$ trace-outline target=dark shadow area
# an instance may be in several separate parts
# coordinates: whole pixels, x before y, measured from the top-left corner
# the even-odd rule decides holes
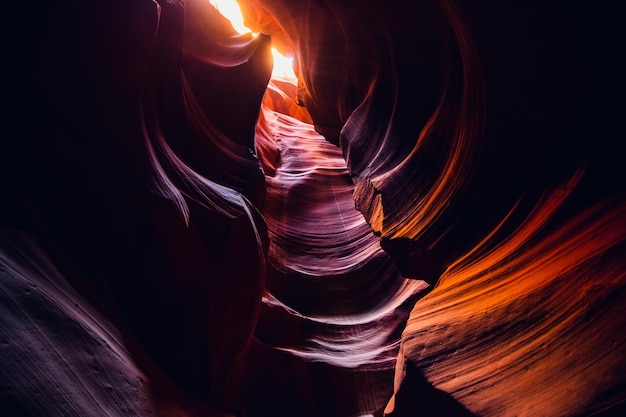
[[[400,389],[396,394],[394,412],[385,416],[392,417],[476,417],[454,398],[445,392],[438,389],[431,385],[415,365],[408,361],[406,370],[406,374]]]

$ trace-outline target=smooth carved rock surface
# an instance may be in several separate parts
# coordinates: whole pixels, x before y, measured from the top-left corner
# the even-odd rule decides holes
[[[2,359],[2,410],[8,415],[92,416],[113,415],[147,416],[152,414],[148,395],[149,386],[145,376],[137,368],[124,346],[121,337],[112,325],[85,302],[59,273],[36,245],[23,235],[3,236],[0,263],[2,282],[1,301],[1,316],[2,342],[0,350]]]
[[[3,138],[0,156],[0,414],[23,416],[378,416],[619,416],[626,408],[626,255],[626,193],[621,155],[624,63],[620,53],[623,35],[617,11],[605,6],[567,4],[429,1],[240,0],[247,26],[261,35],[239,34],[206,0],[13,3],[4,7],[9,18],[3,26]],[[271,45],[294,55],[297,78],[272,77]]]
[[[382,247],[361,213],[354,207],[352,182],[340,150],[314,131],[313,125],[262,106],[256,141],[260,149],[272,149],[280,155],[279,162],[266,169],[267,195],[262,213],[267,225],[270,242],[268,253],[268,273],[264,303],[255,335],[259,343],[275,348],[315,367],[325,363],[327,375],[322,378],[297,373],[290,378],[310,379],[314,385],[325,384],[332,379],[332,389],[324,386],[314,389],[311,404],[279,407],[284,415],[302,415],[317,410],[314,415],[348,415],[371,412],[384,406],[383,399],[390,394],[385,380],[390,380],[399,346],[399,337],[414,301],[428,287],[424,281],[404,279]],[[284,395],[268,393],[263,401],[255,391],[254,398],[260,403],[278,403]],[[333,396],[338,388],[351,392],[345,400],[322,400],[326,396]],[[273,366],[282,367],[281,362],[275,362]],[[266,413],[278,406],[268,407]],[[262,379],[271,379],[271,374]]]

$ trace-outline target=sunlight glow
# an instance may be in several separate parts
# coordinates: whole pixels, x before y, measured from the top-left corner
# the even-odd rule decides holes
[[[253,32],[248,28],[244,24],[243,16],[239,4],[234,0],[209,0],[210,4],[216,8],[220,13],[230,21],[233,27],[238,33],[243,34]]]
[[[271,50],[272,52],[274,65],[273,66],[272,77],[281,77],[295,80],[297,78],[293,70],[293,58],[283,55],[274,48],[272,46]]]
[[[209,0],[210,4],[216,8],[221,14],[229,20],[236,31],[241,34],[251,33],[256,36],[256,33],[253,32],[245,26],[243,16],[240,8],[238,4],[235,0]],[[284,56],[273,47],[271,49],[272,52],[274,65],[273,66],[272,77],[284,78],[293,81],[297,79],[293,70],[293,58]]]

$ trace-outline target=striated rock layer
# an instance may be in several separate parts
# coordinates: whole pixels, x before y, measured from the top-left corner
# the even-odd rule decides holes
[[[621,132],[615,118],[621,107],[623,61],[615,56],[619,36],[609,11],[566,6],[562,8],[530,5],[458,4],[444,1],[419,3],[393,2],[382,7],[351,2],[305,2],[291,7],[280,1],[260,2],[279,21],[299,59],[301,99],[309,108],[317,131],[341,148],[355,186],[354,201],[403,275],[437,284],[431,294],[416,303],[404,331],[395,376],[395,393],[384,411],[391,415],[565,415],[618,414],[624,410],[624,354],[620,351],[624,302],[624,173],[615,152]],[[256,15],[260,27],[267,23]]]
[[[111,0],[104,2],[10,3],[2,30],[5,64],[2,71],[4,137],[0,154],[0,415],[23,416],[440,416],[622,416],[626,406],[626,255],[626,194],[621,153],[624,67],[618,13],[604,6],[566,4],[430,1],[240,0],[246,23],[258,35],[237,33],[207,0]],[[272,76],[271,45],[294,56],[297,79]]]

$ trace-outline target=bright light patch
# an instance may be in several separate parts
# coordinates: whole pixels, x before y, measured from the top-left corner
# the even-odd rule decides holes
[[[221,14],[229,20],[236,31],[241,34],[251,33],[257,35],[244,25],[244,21],[242,13],[238,3],[234,0],[209,0],[210,4],[216,8]],[[284,56],[274,48],[271,48],[274,64],[273,66],[272,77],[276,77],[289,79],[293,81],[297,79],[293,70],[293,58]]]
[[[209,0],[210,4],[214,6],[220,13],[230,21],[233,27],[238,33],[243,34],[252,32],[251,30],[245,26],[242,13],[240,8],[238,4],[235,0]]]
[[[295,80],[297,78],[293,70],[293,57],[287,57],[281,54],[275,48],[271,48],[273,56],[273,60],[274,64],[273,66],[272,77],[277,77],[290,78]]]

